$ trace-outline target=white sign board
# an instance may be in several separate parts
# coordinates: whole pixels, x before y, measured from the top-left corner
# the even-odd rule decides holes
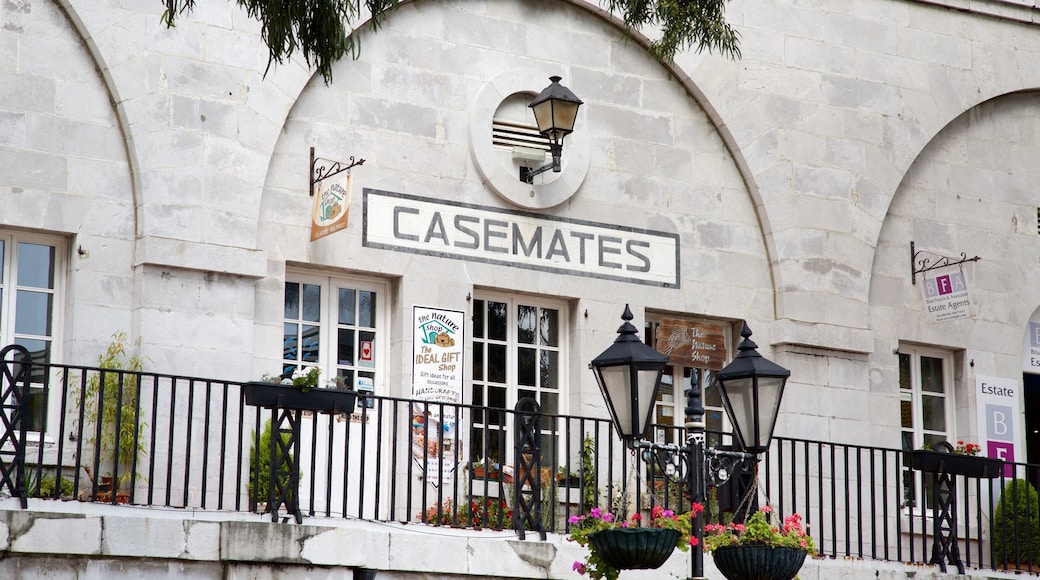
[[[944,268],[924,273],[924,279],[921,285],[921,290],[927,313],[933,322],[941,322],[972,317],[974,315],[972,302],[969,294],[967,282],[963,269],[959,267],[953,268]]]
[[[412,398],[433,403],[460,404],[463,400],[463,386],[464,368],[463,361],[465,312],[413,306],[413,351]],[[450,482],[454,472],[446,463],[442,473],[442,461],[447,462],[455,456],[454,447],[459,444],[455,406],[444,406],[433,404],[413,403],[412,431],[411,435],[413,458],[425,473],[428,482]]]
[[[674,288],[679,288],[679,235],[675,234],[516,210],[509,210],[380,191],[366,188],[364,194],[363,246],[566,274]]]
[[[979,441],[983,454],[989,457],[998,458],[1008,462],[1023,461],[1025,456],[1022,434],[1024,429],[1020,410],[1022,406],[1022,390],[1018,380],[994,377],[976,376],[976,398]],[[1013,467],[1009,465],[1005,467],[1005,476],[1014,477]]]

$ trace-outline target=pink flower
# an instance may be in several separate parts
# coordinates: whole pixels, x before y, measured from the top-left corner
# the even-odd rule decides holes
[[[760,512],[761,511],[766,514],[771,513],[772,509],[770,505],[765,505],[760,508]]]
[[[571,524],[575,524],[579,523],[585,519],[585,516],[584,516],[573,515],[568,518],[568,523]]]
[[[652,509],[651,513],[651,517],[655,519],[661,517],[664,511],[662,507],[660,506],[654,506]]]
[[[631,517],[631,520],[638,522],[642,520],[642,516],[638,513],[634,513]]]
[[[587,572],[587,568],[585,564],[579,561],[575,561],[572,567],[573,570],[578,572],[578,573],[583,575]]]
[[[692,546],[697,546],[699,542],[699,541],[696,537],[691,535],[689,539],[689,545]]]

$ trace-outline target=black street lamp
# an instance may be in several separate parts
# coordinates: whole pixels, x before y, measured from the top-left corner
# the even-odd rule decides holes
[[[667,357],[644,343],[637,335],[637,328],[630,322],[633,316],[627,304],[621,319],[625,322],[618,328],[618,337],[610,347],[594,359],[590,364],[606,402],[614,424],[620,437],[630,444],[645,439],[651,420],[664,369],[668,362]]]
[[[552,161],[538,168],[528,171],[522,177],[526,183],[532,183],[535,176],[549,170],[561,172],[562,145],[564,138],[572,132],[576,121],[578,110],[583,103],[571,90],[560,84],[561,77],[552,75],[550,85],[544,89],[529,105],[534,114],[539,133],[549,140]]]
[[[715,374],[726,412],[730,419],[742,452],[706,448],[700,388],[694,384],[686,393],[687,440],[684,446],[664,445],[645,441],[667,357],[646,345],[636,336],[637,330],[630,322],[632,315],[627,304],[615,343],[590,363],[619,434],[632,448],[641,450],[642,461],[656,464],[672,482],[681,483],[693,502],[704,502],[706,477],[719,484],[727,481],[736,468],[753,465],[770,444],[783,391],[791,372],[759,355],[747,323],[743,323],[739,352],[732,362]],[[691,569],[693,578],[703,578],[703,516],[696,516],[693,521],[693,533],[699,542],[691,551]]]
[[[742,449],[751,454],[761,454],[769,448],[786,382],[790,375],[790,371],[763,357],[757,350],[757,344],[750,339],[752,332],[744,321],[741,333],[743,339],[738,348],[739,353],[730,364],[716,373],[724,407],[732,422],[736,436]]]

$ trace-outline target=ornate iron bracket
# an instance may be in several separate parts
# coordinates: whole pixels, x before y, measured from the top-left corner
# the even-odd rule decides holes
[[[959,259],[944,256],[923,250],[916,250],[914,241],[910,241],[910,247],[912,280],[912,284],[916,284],[916,274],[944,267],[957,265],[968,262],[974,262],[982,259],[978,255],[968,259],[967,254],[961,251]],[[926,256],[918,257],[922,254],[928,254],[934,258]]]
[[[689,444],[681,447],[673,444],[662,444],[640,441],[634,445],[641,453],[642,460],[646,463],[656,465],[668,480],[688,485],[690,472],[694,469],[695,459],[694,446],[703,447],[703,441],[693,441]],[[701,451],[705,457],[704,465],[705,475],[710,484],[716,486],[726,483],[735,472],[751,469],[757,460],[755,454],[704,447]],[[691,494],[698,490],[684,490]]]
[[[348,162],[341,162],[323,158],[316,157],[314,147],[310,147],[310,156],[309,193],[312,198],[315,192],[315,184],[323,180],[348,170],[356,166],[362,165],[366,160],[362,158],[355,161],[355,156],[350,156]],[[326,167],[325,163],[318,165],[319,160],[325,162],[331,163],[331,166]]]

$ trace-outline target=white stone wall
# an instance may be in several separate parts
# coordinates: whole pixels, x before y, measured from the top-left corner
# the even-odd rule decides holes
[[[416,303],[468,311],[473,293],[485,289],[560,298],[570,305],[569,412],[606,416],[586,364],[613,339],[621,306],[630,301],[639,323],[646,310],[749,322],[764,353],[793,371],[778,431],[780,435],[896,447],[899,416],[895,348],[902,342],[940,346],[957,352],[958,393],[967,393],[976,375],[1019,377],[1023,331],[1038,304],[1037,149],[1036,89],[1040,83],[1040,12],[1030,1],[732,0],[726,13],[742,35],[740,61],[688,51],[666,66],[647,58],[640,35],[627,40],[594,1],[416,1],[402,5],[378,32],[361,31],[362,58],[336,64],[334,84],[326,87],[299,59],[267,69],[258,26],[231,2],[204,1],[172,31],[160,25],[160,0],[16,0],[0,3],[0,227],[66,235],[70,259],[59,361],[91,363],[113,332],[128,330],[156,371],[237,380],[255,379],[280,359],[282,286],[287,266],[380,278],[389,285],[391,349],[382,393],[407,395],[410,378],[409,308]],[[573,197],[539,214],[676,233],[681,236],[680,288],[664,288],[361,247],[363,187],[498,208],[518,209],[495,193],[475,161],[472,140],[475,102],[505,74],[528,78],[533,92],[555,73],[587,103],[568,155],[587,155],[588,168]],[[983,257],[967,269],[979,304],[975,319],[930,324],[909,273],[909,241],[924,249]],[[322,157],[367,159],[355,175],[350,229],[314,243],[308,241],[307,159],[311,145]],[[957,421],[969,426],[974,414],[971,397],[960,397]]]

